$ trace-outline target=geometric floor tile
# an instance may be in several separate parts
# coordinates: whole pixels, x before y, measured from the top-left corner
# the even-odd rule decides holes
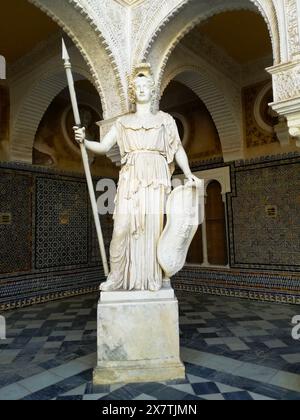
[[[281,340],[275,339],[276,340],[265,341],[265,344],[268,348],[273,349],[280,349],[288,347],[287,344],[283,343]]]
[[[300,353],[295,353],[297,354],[285,354],[280,356],[286,361],[291,364],[299,364],[300,362]]]
[[[193,388],[195,394],[199,396],[205,395],[216,394],[220,393],[220,391],[215,383],[211,382],[207,382],[205,383],[196,383],[192,384],[192,388]]]
[[[93,370],[96,363],[96,327],[98,294],[94,294],[57,301],[17,310],[5,314],[7,326],[7,340],[0,340],[0,400],[52,400],[199,400],[300,400],[300,341],[293,340],[291,334],[291,319],[300,313],[299,306],[280,305],[214,296],[204,296],[181,292],[176,294],[179,300],[181,352],[186,369],[186,380],[161,383],[104,385],[93,389],[91,382]]]

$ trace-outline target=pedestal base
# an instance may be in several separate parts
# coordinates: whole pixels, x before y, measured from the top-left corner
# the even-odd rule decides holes
[[[93,384],[98,385],[120,383],[145,382],[152,382],[165,381],[185,378],[185,368],[180,360],[179,349],[179,338],[178,303],[172,288],[164,288],[157,292],[146,292],[138,291],[128,292],[124,291],[110,292],[102,292],[98,306],[98,363],[94,373]]]

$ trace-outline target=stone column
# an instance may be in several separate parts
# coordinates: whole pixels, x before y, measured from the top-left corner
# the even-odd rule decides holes
[[[286,117],[290,135],[295,138],[297,146],[300,147],[300,59],[294,61],[269,68],[268,71],[272,74],[273,80],[274,100],[276,101],[272,104],[272,108],[281,116]]]
[[[224,204],[224,212],[225,220],[226,238],[227,252],[227,256],[228,262],[226,267],[229,268],[230,268],[230,252],[229,233],[229,227],[227,209],[227,197],[225,192],[222,192],[222,200]]]
[[[202,266],[205,267],[209,267],[210,265],[209,261],[208,260],[208,256],[207,237],[207,232],[206,217],[206,213],[205,211],[204,221],[203,219],[202,228],[202,239],[203,257],[203,261]],[[205,206],[206,205],[207,197],[207,195],[206,194],[204,198],[205,202]]]

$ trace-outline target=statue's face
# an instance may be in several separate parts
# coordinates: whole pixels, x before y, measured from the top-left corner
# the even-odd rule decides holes
[[[153,89],[152,84],[152,80],[146,77],[138,77],[135,81],[136,101],[138,103],[143,104],[151,102],[152,96],[152,91]]]

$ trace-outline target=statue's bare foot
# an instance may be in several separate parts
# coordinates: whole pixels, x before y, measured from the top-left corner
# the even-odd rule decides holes
[[[104,292],[113,291],[118,290],[115,285],[113,281],[109,280],[106,280],[108,281],[102,283],[100,286],[100,290]]]
[[[149,288],[149,290],[153,292],[156,292],[160,290],[161,288],[161,286],[159,285],[155,285]]]

